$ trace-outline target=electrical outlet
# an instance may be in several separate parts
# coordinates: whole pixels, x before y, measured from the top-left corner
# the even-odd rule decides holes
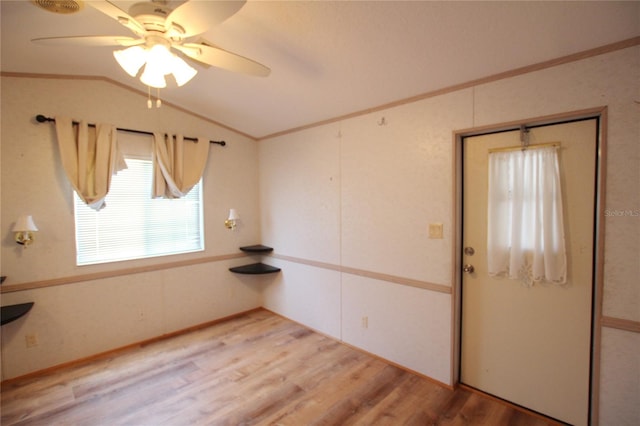
[[[442,239],[443,237],[443,224],[441,223],[433,223],[429,224],[429,238],[432,239]]]
[[[33,333],[25,335],[25,339],[26,347],[30,348],[38,346],[38,338],[37,334]]]
[[[361,320],[362,329],[363,328],[368,328],[368,318],[367,316],[363,316]]]

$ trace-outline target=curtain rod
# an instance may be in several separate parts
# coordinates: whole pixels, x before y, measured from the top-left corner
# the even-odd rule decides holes
[[[153,135],[152,132],[130,129],[122,128],[116,128],[116,130],[121,131],[132,133],[142,134],[149,135]],[[55,122],[55,118],[47,117],[43,115],[36,115],[36,121],[40,123],[47,122]],[[217,144],[221,146],[225,146],[227,142],[223,141],[216,141],[210,140],[209,142],[212,144]],[[198,140],[197,138],[187,137],[183,137],[184,140],[192,141],[197,142]],[[95,124],[89,123],[88,126],[91,127],[95,127]],[[74,120],[73,123],[75,125],[80,124]]]
[[[524,146],[522,145],[520,146],[504,147],[489,149],[488,152],[491,153],[499,152],[520,151],[524,151],[534,149],[544,148],[551,147],[560,147],[562,142],[550,142],[548,143],[544,143]]]

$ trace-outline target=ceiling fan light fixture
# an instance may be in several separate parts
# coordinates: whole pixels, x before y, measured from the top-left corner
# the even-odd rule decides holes
[[[157,43],[150,47],[134,46],[121,50],[114,51],[113,54],[120,66],[132,77],[136,77],[144,65],[144,70],[139,80],[145,85],[156,88],[162,88],[166,87],[166,83],[165,76],[172,73],[178,86],[182,86],[192,79],[197,73],[197,70],[192,67],[184,60],[171,52],[165,44]]]
[[[147,61],[147,51],[140,46],[133,46],[126,49],[114,51],[113,54],[119,65],[132,77],[136,77],[140,69]]]
[[[173,55],[169,52],[169,48],[163,44],[159,43],[152,45],[145,50],[145,56],[144,56],[146,63],[144,70],[140,78],[141,82],[148,86],[156,88],[162,88],[166,87],[166,81],[164,76],[171,72],[172,61]]]

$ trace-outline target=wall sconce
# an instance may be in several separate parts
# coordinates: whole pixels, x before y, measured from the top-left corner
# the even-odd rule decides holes
[[[15,232],[15,239],[17,243],[25,246],[25,248],[34,241],[34,237],[33,232],[38,231],[38,229],[35,224],[33,220],[31,215],[23,215],[25,216],[20,216],[13,227],[13,232]]]
[[[236,226],[236,221],[240,218],[236,210],[232,208],[229,212],[229,216],[227,220],[225,220],[225,225],[228,229],[235,230]]]

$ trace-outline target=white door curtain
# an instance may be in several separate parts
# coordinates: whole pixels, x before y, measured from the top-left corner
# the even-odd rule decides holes
[[[117,129],[111,124],[96,124],[95,129],[90,127],[86,121],[82,121],[75,126],[70,118],[57,116],[55,118],[57,139],[62,163],[68,178],[79,197],[91,208],[99,210],[105,206],[104,200],[108,192],[112,175],[119,171],[127,168],[123,155],[118,149],[117,136]]]
[[[157,198],[180,198],[187,194],[201,178],[207,162],[209,147],[209,141],[198,137],[197,142],[185,141],[182,135],[176,135],[175,138],[168,134],[154,133],[153,161],[154,167],[154,175],[152,197]]]
[[[488,271],[490,276],[503,277],[519,280],[528,287],[538,282],[548,282],[558,284],[565,284],[567,279],[562,197],[557,146],[523,150],[503,151],[489,153],[488,226]]]

